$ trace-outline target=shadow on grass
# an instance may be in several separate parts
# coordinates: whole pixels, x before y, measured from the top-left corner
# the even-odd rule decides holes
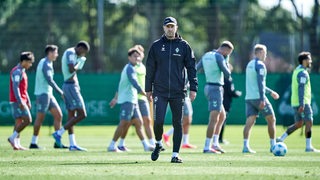
[[[89,162],[73,163],[68,163],[58,164],[61,165],[69,166],[80,165],[78,166],[87,165],[95,165],[93,166],[98,165],[123,165],[138,164],[146,164],[149,162],[141,162],[136,161],[132,162]]]

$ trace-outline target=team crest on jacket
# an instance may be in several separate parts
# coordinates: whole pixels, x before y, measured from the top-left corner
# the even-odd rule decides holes
[[[176,53],[180,52],[179,51],[179,48],[178,47],[175,49]]]
[[[165,51],[165,45],[162,45],[161,51]]]

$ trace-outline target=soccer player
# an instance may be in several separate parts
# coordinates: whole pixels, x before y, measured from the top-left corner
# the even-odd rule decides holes
[[[72,47],[66,50],[63,55],[62,60],[62,71],[64,79],[63,87],[62,88],[64,96],[66,107],[68,111],[68,119],[66,123],[63,127],[56,131],[52,134],[58,146],[62,146],[61,140],[61,136],[63,135],[66,130],[68,130],[69,136],[69,140],[70,144],[69,149],[71,151],[86,151],[88,150],[77,145],[75,138],[74,129],[74,125],[84,119],[87,115],[84,102],[82,96],[80,92],[80,88],[77,76],[77,71],[82,69],[85,63],[86,59],[85,55],[89,52],[90,48],[89,44],[85,41],[81,41],[75,46],[77,47]]]
[[[311,84],[310,77],[308,71],[311,67],[312,61],[311,54],[308,52],[301,52],[298,56],[298,60],[299,64],[293,72],[292,78],[291,91],[291,105],[295,112],[295,117],[294,115],[295,122],[293,125],[289,126],[287,130],[283,134],[280,138],[277,138],[277,141],[283,142],[286,138],[289,135],[299,128],[301,128],[305,121],[305,127],[306,147],[305,152],[320,152],[319,150],[315,149],[312,145],[311,140],[312,130],[311,130],[313,123],[313,113],[311,105]]]
[[[120,115],[120,121],[118,125],[116,130],[115,130],[113,138],[107,150],[110,152],[117,152],[121,151],[117,148],[116,143],[118,139],[123,133],[123,132],[127,130],[132,122],[135,126],[136,132],[143,145],[145,151],[150,151],[150,147],[146,140],[145,141],[144,134],[142,128],[142,119],[138,104],[138,93],[145,96],[146,94],[139,84],[138,85],[137,75],[134,68],[137,64],[139,60],[140,56],[140,51],[135,47],[128,49],[128,55],[129,63],[124,67],[122,71],[118,89],[118,93],[117,104],[121,104]]]
[[[252,150],[249,145],[249,141],[251,129],[255,123],[256,119],[260,112],[267,122],[268,126],[268,131],[270,139],[270,153],[272,147],[275,143],[275,139],[276,129],[275,125],[276,121],[274,111],[268,99],[265,94],[267,93],[271,95],[275,100],[279,98],[278,92],[277,93],[266,86],[266,80],[267,70],[264,63],[267,55],[267,49],[265,45],[260,44],[256,44],[254,48],[254,52],[255,58],[251,60],[248,64],[246,68],[246,94],[245,98],[246,102],[246,114],[247,120],[243,132],[244,141],[242,153],[256,153],[256,151]]]
[[[171,163],[181,163],[183,162],[179,155],[182,136],[182,122],[184,102],[187,89],[185,81],[186,77],[185,67],[186,68],[188,80],[190,84],[190,88],[189,97],[192,102],[195,99],[198,85],[196,74],[194,53],[188,43],[177,33],[178,27],[176,19],[172,17],[165,17],[163,24],[164,35],[153,43],[149,51],[146,66],[146,86],[145,88],[149,102],[154,102],[153,109],[154,107],[154,130],[156,141],[156,146],[151,155],[151,159],[155,162],[158,158],[160,153],[163,149],[162,141],[164,119],[165,117],[167,106],[169,103],[172,113],[172,123],[174,128],[173,141],[173,151],[171,159]]]
[[[54,72],[53,66],[53,62],[57,60],[58,54],[58,47],[55,45],[46,45],[45,51],[46,57],[41,59],[37,67],[36,74],[35,86],[35,90],[37,109],[37,115],[36,119],[34,123],[34,129],[33,134],[29,148],[32,149],[42,149],[38,145],[38,137],[41,126],[45,116],[48,109],[53,116],[54,120],[54,126],[55,130],[59,130],[61,127],[62,118],[62,114],[61,110],[57,101],[53,95],[53,88],[63,99],[63,92],[56,83],[53,78]],[[54,144],[54,148],[69,148],[56,142]]]
[[[143,94],[138,94],[138,101],[139,109],[141,113],[143,121],[143,125],[145,129],[146,135],[149,139],[149,143],[153,148],[151,148],[152,150],[155,146],[155,141],[153,136],[152,121],[150,113],[150,108],[149,103],[146,97],[147,96],[141,95]],[[138,83],[143,90],[145,87],[145,80],[146,70],[144,64],[143,65],[142,61],[144,58],[144,50],[143,46],[139,45],[135,45],[134,48],[138,49],[141,57],[137,58],[138,62],[134,67],[135,71],[137,75],[137,79]],[[122,151],[130,151],[125,145],[125,138],[129,129],[130,125],[129,125],[127,129],[123,131],[118,144],[118,149]],[[116,94],[112,100],[109,104],[111,108],[114,107],[117,102],[118,97],[118,93],[116,93]]]
[[[27,91],[28,89],[28,80],[27,75],[25,71],[31,67],[34,60],[34,56],[32,52],[22,52],[20,55],[20,63],[13,68],[10,73],[9,97],[12,110],[12,114],[15,121],[14,131],[12,135],[8,138],[8,142],[10,143],[14,150],[28,150],[24,147],[20,145],[20,137],[19,135],[25,127],[29,125],[32,121],[31,113],[30,112],[31,106],[31,102]]]
[[[226,152],[222,149],[219,144],[219,136],[222,124],[224,123],[225,117],[225,110],[222,104],[223,98],[223,92],[224,76],[231,82],[231,73],[227,66],[225,58],[231,54],[234,48],[232,43],[229,41],[223,41],[218,49],[205,53],[197,65],[197,70],[203,69],[205,74],[206,80],[205,90],[205,95],[208,101],[208,110],[210,111],[208,127],[207,128],[205,144],[204,148],[203,153],[216,153],[218,154]],[[210,148],[210,144],[213,137],[213,143]]]

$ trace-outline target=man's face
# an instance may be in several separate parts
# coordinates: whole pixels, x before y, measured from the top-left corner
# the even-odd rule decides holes
[[[312,58],[309,56],[308,55],[309,58],[303,61],[305,61],[304,64],[305,62],[305,67],[310,68],[312,67]]]
[[[75,49],[76,51],[77,56],[80,57],[84,57],[87,53],[88,51],[84,48],[80,46]]]
[[[21,64],[23,68],[27,69],[26,70],[30,68],[32,65],[34,61],[30,60],[26,60],[21,62],[23,63]]]
[[[175,37],[175,35],[177,31],[178,28],[179,27],[173,24],[168,24],[164,26],[163,25],[164,32],[166,37],[170,39],[176,38]]]
[[[139,53],[135,52],[132,54],[130,55],[132,56],[128,56],[128,58],[131,64],[135,65],[142,60],[140,60],[141,58],[141,57]]]
[[[52,51],[48,53],[48,58],[53,61],[55,61],[57,58],[59,54],[58,55],[58,50],[57,49],[54,51]]]
[[[226,57],[229,56],[233,51],[233,49],[228,48],[224,48],[223,53],[222,51],[222,56],[223,54],[224,58],[228,58]]]

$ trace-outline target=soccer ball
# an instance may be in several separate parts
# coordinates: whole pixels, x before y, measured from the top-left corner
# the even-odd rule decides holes
[[[287,152],[287,148],[286,144],[283,143],[283,142],[279,142],[275,144],[272,148],[272,153],[276,156],[285,156]]]

